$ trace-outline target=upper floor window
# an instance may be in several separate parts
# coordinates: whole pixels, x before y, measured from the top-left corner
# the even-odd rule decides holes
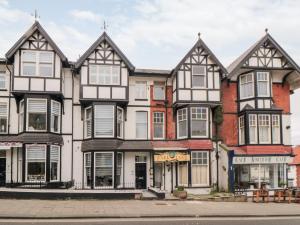
[[[0,103],[0,134],[5,133],[7,133],[8,121],[8,108],[7,103]]]
[[[281,140],[280,139],[280,116],[278,115],[272,115],[272,136],[273,144],[280,144]]]
[[[259,141],[261,144],[270,143],[271,143],[271,139],[270,126],[271,128],[270,119],[270,115],[262,114],[263,115],[258,115],[258,119],[259,135]]]
[[[196,65],[192,66],[192,87],[195,88],[202,88],[206,87],[206,67],[204,66],[203,66]]]
[[[207,108],[199,107],[192,107],[191,110],[191,136],[194,137],[207,137],[208,135],[208,110]]]
[[[47,129],[47,99],[28,99],[27,102],[28,107],[27,108],[27,130],[30,131],[46,131]]]
[[[257,142],[257,115],[255,114],[249,114],[249,138],[250,136],[249,140],[250,144],[256,144]]]
[[[124,134],[123,135],[124,131],[124,110],[122,108],[118,107],[117,108],[117,137],[119,138],[123,138]]]
[[[240,116],[242,117],[239,117],[239,141],[240,145],[246,144],[245,143],[245,125],[244,116]]]
[[[147,99],[147,82],[145,81],[136,81],[135,88],[135,99],[143,99],[143,100]]]
[[[147,116],[147,112],[143,112],[140,111],[136,112],[136,138],[139,139],[147,139],[147,135],[148,125],[147,120],[148,120]]]
[[[21,100],[19,106],[19,132],[25,131],[24,130],[24,100]]]
[[[33,76],[52,77],[53,75],[53,52],[41,51],[29,51],[25,50],[27,51],[22,51],[22,75],[27,76]]]
[[[153,115],[153,125],[154,131],[153,138],[156,139],[163,139],[164,137],[164,112],[154,112]]]
[[[6,76],[5,72],[0,72],[0,90],[3,89],[7,88],[6,87]]]
[[[94,110],[94,136],[97,137],[113,137],[114,135],[114,106],[112,105],[95,105]]]
[[[254,84],[253,73],[248,73],[250,74],[245,74],[240,76],[240,98],[242,99],[254,97]]]
[[[183,138],[187,137],[187,131],[188,131],[187,127],[188,123],[187,124],[188,120],[187,122],[188,119],[187,114],[187,108],[182,108],[184,109],[179,109],[177,112],[177,126],[178,134],[178,138]]]
[[[258,97],[266,97],[270,96],[270,92],[269,79],[269,73],[267,72],[257,72],[257,93]]]
[[[163,82],[156,82],[154,83],[154,87],[153,96],[154,100],[165,100],[165,86]]]
[[[92,131],[92,107],[89,107],[85,109],[85,122],[84,120],[85,124],[85,137],[87,138],[91,137]]]
[[[119,66],[107,65],[90,65],[89,68],[90,80],[90,84],[105,85],[120,85],[120,68]]]
[[[51,132],[53,132],[58,133],[60,130],[60,118],[61,106],[60,102],[59,102],[52,100],[51,103]]]

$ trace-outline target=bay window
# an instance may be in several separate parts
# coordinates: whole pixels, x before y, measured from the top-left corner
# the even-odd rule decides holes
[[[240,98],[242,99],[254,97],[254,84],[253,73],[248,73],[250,74],[245,74],[240,76]]]
[[[179,109],[177,112],[177,124],[178,138],[183,138],[187,137],[187,133],[188,129],[187,130],[188,123],[187,112],[187,108],[182,108],[184,109]]]
[[[202,88],[206,87],[206,67],[204,66],[194,66],[196,65],[192,66],[192,87],[195,88]]]
[[[250,144],[256,144],[257,142],[257,115],[253,114],[250,114],[249,117],[249,138]]]
[[[117,137],[119,138],[123,138],[124,134],[123,135],[124,127],[123,129],[124,125],[124,110],[122,108],[118,107],[117,108]]]
[[[192,107],[191,110],[191,136],[194,137],[207,137],[208,135],[208,110],[207,108],[199,107]]]
[[[41,51],[29,51],[25,50],[27,51],[22,51],[22,75],[25,76],[33,76],[52,77],[53,75],[53,52]]]
[[[50,151],[50,181],[59,181],[60,179],[60,146],[52,145],[51,144]]]
[[[147,117],[147,112],[136,112],[136,138],[141,139],[147,139],[147,133],[148,128]]]
[[[90,84],[103,85],[120,85],[120,66],[112,65],[98,65],[94,64],[90,65],[89,66],[89,80]]]
[[[47,99],[28,99],[27,102],[27,128],[28,131],[46,131],[47,127]]]
[[[53,132],[58,133],[60,130],[60,118],[61,106],[60,102],[54,101],[52,99],[51,104],[51,132]]]
[[[46,145],[27,145],[26,148],[26,180],[31,182],[38,181],[45,181],[46,179]]]
[[[85,138],[87,138],[91,137],[92,129],[92,107],[89,107],[85,109],[85,120],[84,122],[85,126],[84,124],[85,129],[83,130],[85,130],[84,134],[85,132]]]
[[[91,187],[91,183],[92,179],[91,174],[91,153],[84,153],[84,186],[87,187]]]
[[[245,144],[245,125],[244,116],[240,116],[239,119],[239,144],[241,145]]]
[[[163,139],[164,137],[164,112],[154,112],[153,115],[153,138],[156,139]]]
[[[95,187],[113,187],[113,177],[114,173],[113,169],[113,153],[111,152],[96,152],[94,158],[95,156],[95,163],[94,167],[95,171],[94,179],[95,183]]]
[[[94,108],[94,136],[97,137],[113,137],[114,135],[114,106],[112,105],[95,105]]]
[[[278,115],[272,115],[272,138],[273,144],[280,144],[281,140],[280,139],[280,116]]]
[[[270,115],[262,114],[260,115],[258,115],[258,119],[259,133],[259,140],[260,144],[266,144],[271,143],[270,126]]]
[[[147,82],[145,81],[136,81],[135,86],[135,99],[140,99],[144,100],[147,99]]]
[[[257,93],[258,97],[269,97],[270,95],[269,77],[269,73],[267,72],[257,72]]]
[[[193,151],[191,154],[191,161],[192,185],[195,186],[205,186],[209,184],[209,162],[208,152],[204,151]]]
[[[0,103],[0,134],[7,133],[8,125],[8,107],[7,103]]]
[[[153,95],[154,100],[165,100],[165,86],[163,82],[154,82]]]

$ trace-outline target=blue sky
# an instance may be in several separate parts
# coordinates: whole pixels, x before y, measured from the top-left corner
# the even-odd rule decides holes
[[[14,43],[30,26],[33,22],[32,14],[36,8],[40,17],[40,22],[53,39],[69,59],[74,61],[96,40],[103,31],[103,21],[106,20],[108,25],[107,32],[135,66],[139,68],[149,68],[172,69],[193,45],[197,39],[197,33],[201,31],[201,37],[220,60],[226,67],[237,57],[251,45],[264,35],[264,29],[268,27],[270,33],[298,64],[300,64],[300,1],[294,0],[254,0],[250,1],[236,0],[144,0],[59,0],[44,1],[32,0],[0,0],[0,57],[3,57],[5,53]],[[298,89],[292,97],[292,135],[294,144],[300,144],[300,109],[299,105],[300,93]]]

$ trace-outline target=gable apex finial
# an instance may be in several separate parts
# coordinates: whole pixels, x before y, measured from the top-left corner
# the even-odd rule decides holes
[[[202,33],[198,32],[198,39],[200,39],[201,34]]]
[[[268,34],[268,28],[265,28],[265,33]]]
[[[34,11],[35,12],[30,15],[33,16],[36,23],[40,17],[40,14],[39,16],[38,12],[36,8]]]
[[[104,32],[106,32],[108,27],[108,26],[105,20],[104,19],[102,28]]]

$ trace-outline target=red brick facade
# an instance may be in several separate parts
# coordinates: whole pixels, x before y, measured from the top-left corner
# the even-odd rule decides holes
[[[275,105],[279,108],[284,110],[284,113],[289,113],[290,111],[290,87],[286,82],[284,85],[280,84],[273,84],[273,89],[272,87],[273,93],[273,98]]]

